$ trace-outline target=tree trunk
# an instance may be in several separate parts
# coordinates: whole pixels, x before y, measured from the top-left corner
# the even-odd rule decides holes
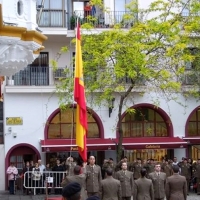
[[[116,148],[117,158],[117,162],[119,162],[122,158],[122,154],[124,150],[122,143],[123,145],[123,137],[122,120],[122,110],[124,102],[124,101],[128,96],[131,92],[134,86],[133,81],[132,80],[132,84],[125,93],[125,94],[120,97],[120,100],[118,112],[118,119],[117,134],[118,134],[116,139],[118,139],[117,147]]]

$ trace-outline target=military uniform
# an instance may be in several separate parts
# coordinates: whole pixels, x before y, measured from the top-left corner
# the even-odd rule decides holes
[[[165,188],[166,198],[168,200],[186,200],[187,198],[187,182],[185,177],[178,174],[174,174],[166,179],[166,184]]]
[[[172,175],[173,174],[172,167],[170,164],[163,164],[162,166],[162,170],[166,175],[166,177],[168,177]]]
[[[200,163],[198,164],[193,165],[193,167],[195,170],[195,176],[197,180],[197,194],[199,194],[200,196]]]
[[[189,187],[191,177],[191,173],[190,169],[191,165],[187,163],[188,164],[184,164],[183,162],[179,164],[180,170],[180,175],[184,176],[185,177],[187,182],[187,186]],[[190,188],[187,188],[187,192],[188,194],[188,189]]]
[[[166,178],[166,174],[163,172],[154,172],[149,174],[149,178],[152,180],[154,191],[154,199],[157,200],[164,200],[165,196],[165,188]]]
[[[66,176],[64,180],[61,184],[61,185],[63,188],[69,184],[69,183],[76,182],[80,184],[81,186],[81,200],[85,200],[87,199],[86,186],[86,176],[85,174],[82,174],[78,175]]]
[[[116,165],[113,163],[111,163],[107,162],[103,164],[102,169],[103,170],[105,171],[109,168],[113,170],[113,177],[115,177],[115,175]]]
[[[125,170],[121,170],[116,173],[116,179],[120,181],[121,185],[122,195],[122,199],[125,200],[130,200],[132,195],[133,195],[134,190],[134,186],[133,173],[129,171]]]
[[[136,162],[136,163],[133,164],[133,172],[134,172],[133,176],[135,180],[139,178],[140,178],[140,172],[143,167],[143,165]]]
[[[100,184],[102,179],[101,170],[100,166],[96,165],[90,166],[92,165],[87,165],[86,168],[86,188],[88,196],[88,197],[96,195],[96,196],[100,196],[99,195]]]
[[[134,198],[132,199],[137,200],[154,200],[154,195],[153,184],[151,180],[146,178],[147,177],[142,177],[144,178],[140,178],[136,180],[135,179],[134,194]]]
[[[111,176],[108,176],[108,177],[101,181],[100,194],[100,199],[103,200],[121,200],[121,194],[122,196],[121,190],[121,186],[120,181],[115,179]]]

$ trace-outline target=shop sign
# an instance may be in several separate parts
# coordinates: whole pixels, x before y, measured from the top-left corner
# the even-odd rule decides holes
[[[21,117],[7,117],[6,120],[6,125],[22,125],[23,123],[23,118]]]
[[[160,145],[146,145],[145,148],[148,149],[157,149],[161,148]]]
[[[71,147],[71,151],[78,151],[78,147]]]

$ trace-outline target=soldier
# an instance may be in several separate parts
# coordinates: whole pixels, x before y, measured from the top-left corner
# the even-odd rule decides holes
[[[122,160],[118,163],[117,163],[116,167],[116,171],[122,170],[121,169],[121,167],[123,162],[127,163],[127,166],[129,170],[130,164],[129,162],[128,164],[128,160],[126,156],[124,156]]]
[[[144,169],[145,167],[147,170],[147,177],[149,177],[149,174],[153,172],[154,172],[155,164],[154,163],[154,159],[150,159],[149,162],[148,162],[144,165]]]
[[[156,164],[155,167],[155,171],[149,174],[149,177],[152,181],[154,189],[154,199],[157,200],[164,200],[165,196],[165,188],[166,178],[166,174],[163,172],[161,172],[161,166],[160,164]]]
[[[140,158],[137,158],[137,160],[133,165],[133,169],[134,175],[133,173],[134,179],[135,180],[139,178],[140,178],[141,168],[142,170],[143,166],[142,162]]]
[[[141,174],[141,178],[140,178],[135,181],[134,192],[134,198],[132,199],[137,200],[154,200],[154,197],[153,184],[151,180],[146,178],[146,176],[147,172],[145,168],[142,168],[140,172]]]
[[[65,163],[64,165],[64,169],[66,172],[67,177],[69,175],[70,176],[74,175],[74,167],[76,166],[76,162],[74,162],[74,158],[72,156],[67,158]]]
[[[111,200],[109,199],[116,200],[121,200],[121,186],[120,181],[115,179],[112,177],[113,171],[113,169],[109,168],[106,171],[106,178],[103,180],[101,182],[100,192],[101,200]]]
[[[193,163],[193,167],[195,171],[195,175],[197,183],[197,195],[200,195],[200,158],[196,161],[198,162],[194,165]]]
[[[101,170],[100,166],[96,165],[95,162],[95,158],[94,156],[90,156],[89,159],[89,165],[86,166],[86,188],[88,197],[93,196],[99,196],[99,194],[100,184],[102,179]]]
[[[166,177],[168,177],[172,175],[173,174],[172,167],[168,160],[165,160],[165,163],[163,163],[162,168],[161,166],[163,172],[166,173]]]
[[[86,200],[87,199],[86,188],[86,177],[85,173],[86,169],[85,168],[87,164],[88,163],[83,163],[83,172],[81,175],[81,167],[78,165],[77,164],[74,168],[73,174],[75,175],[67,176],[66,176],[62,183],[61,184],[61,185],[63,188],[69,184],[69,183],[76,182],[80,184],[81,186],[81,198],[82,200]]]
[[[122,170],[118,171],[116,174],[116,179],[120,181],[121,185],[122,193],[122,200],[131,200],[131,196],[133,195],[134,190],[134,186],[133,173],[127,170],[127,164],[128,163],[124,162],[122,164]]]
[[[114,163],[112,158],[109,158],[109,159],[105,161],[102,167],[102,171],[103,169],[105,173],[109,167],[110,168],[111,168],[113,172],[112,176],[115,177],[115,171],[116,165]],[[106,178],[105,176],[104,178]]]
[[[184,176],[186,178],[187,182],[187,186],[189,187],[189,185],[191,177],[190,169],[191,165],[187,163],[187,158],[184,158],[182,162],[178,165],[180,169],[180,175]],[[187,188],[187,193],[189,196],[188,192],[189,188]]]
[[[166,181],[165,191],[166,195],[166,199],[169,200],[186,200],[187,198],[187,182],[185,177],[180,175],[179,174],[179,167],[178,165],[174,165],[172,168],[173,170],[173,175],[167,178]]]
[[[67,186],[63,188],[62,193],[63,200],[71,200],[69,199],[77,200],[81,200],[81,186],[80,184],[76,182],[73,182],[67,185]]]

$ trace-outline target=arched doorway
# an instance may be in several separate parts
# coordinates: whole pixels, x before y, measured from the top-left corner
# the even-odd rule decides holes
[[[5,169],[6,171],[8,167],[10,163],[10,162],[14,162],[15,166],[18,168],[18,172],[19,174],[22,173],[22,170],[24,166],[24,163],[27,161],[33,160],[35,163],[38,159],[42,159],[41,158],[39,151],[33,146],[29,144],[25,143],[21,143],[14,146],[7,152],[5,160]],[[7,187],[7,176],[5,172],[6,178],[6,189]]]

